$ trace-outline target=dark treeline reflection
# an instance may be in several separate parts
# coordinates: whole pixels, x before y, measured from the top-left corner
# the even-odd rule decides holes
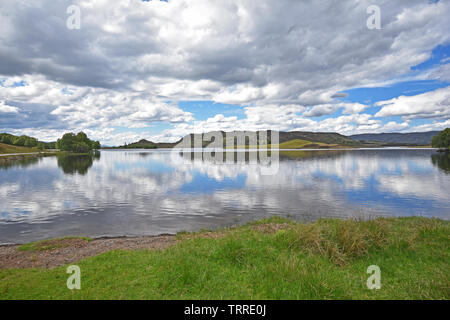
[[[148,153],[144,152],[141,152],[140,154],[139,152],[139,156],[143,158],[146,158],[151,154],[147,152]]]
[[[94,160],[100,160],[100,152],[97,151],[87,155],[75,155],[65,154],[57,156],[57,161],[58,167],[60,167],[65,174],[78,174],[83,175],[87,173],[89,169],[93,164]]]
[[[25,168],[31,165],[37,164],[41,159],[40,157],[34,156],[28,156],[26,157],[19,157],[16,159],[10,159],[6,158],[4,159],[0,158],[0,169],[7,169],[16,167],[21,168]]]
[[[100,160],[100,151],[96,151],[89,154],[84,155],[80,155],[62,154],[57,155],[57,161],[58,167],[60,167],[65,174],[79,174],[83,175],[87,173],[88,169],[93,165],[94,160]],[[0,158],[0,170],[6,170],[14,168],[26,168],[37,164],[44,158],[40,156],[25,156],[27,157],[7,158],[4,159]]]
[[[447,173],[450,173],[450,154],[449,152],[446,152],[442,153],[434,154],[431,156],[431,160],[433,164],[443,171]]]

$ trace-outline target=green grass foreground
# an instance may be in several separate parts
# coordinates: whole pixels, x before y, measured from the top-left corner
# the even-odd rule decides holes
[[[243,226],[210,232],[180,233],[176,244],[164,250],[112,251],[76,263],[81,269],[81,290],[70,291],[66,286],[67,277],[66,267],[51,269],[0,270],[0,299],[7,299],[446,299],[450,298],[449,263],[450,238],[448,221],[423,218],[394,218],[363,221],[323,219],[311,224],[304,224],[278,218],[272,218]],[[381,270],[381,290],[369,290],[365,284],[369,275],[365,272],[370,265],[378,265]]]

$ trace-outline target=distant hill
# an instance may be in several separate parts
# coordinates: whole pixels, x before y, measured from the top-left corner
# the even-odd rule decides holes
[[[281,143],[297,139],[328,144],[336,144],[346,146],[354,146],[358,144],[356,141],[343,135],[337,133],[323,132],[311,132],[293,131],[291,132],[279,132],[279,138]]]
[[[287,132],[279,131],[279,147],[287,149],[317,148],[362,147],[377,147],[397,145],[430,145],[432,137],[440,133],[437,131],[418,133],[407,133],[403,134],[399,133],[365,134],[346,136],[332,132],[311,132],[297,131]],[[174,143],[157,143],[145,139],[118,147],[121,149],[145,149],[168,148],[179,147],[190,148],[192,143],[197,139],[202,139],[202,134],[190,134]],[[212,136],[219,134],[226,138],[226,132],[222,131],[214,131],[208,133]],[[202,147],[207,147],[212,141],[202,141]],[[259,140],[260,134],[267,131],[256,131],[258,142],[260,145]],[[254,131],[233,131],[236,134],[254,132]],[[269,131],[267,144],[271,144],[270,136],[271,130]],[[247,138],[245,145],[250,145]],[[225,139],[222,147],[226,147]]]
[[[175,143],[156,143],[145,139],[141,139],[140,141],[128,144],[119,147],[117,148],[124,149],[147,149],[166,148],[171,148],[175,146]],[[108,148],[103,148],[106,149],[110,149]],[[113,148],[115,147],[111,147],[109,148]]]
[[[335,148],[344,147],[346,146],[335,144],[331,144],[319,142],[315,142],[304,140],[298,139],[295,139],[280,143],[278,146],[279,149],[324,149]]]
[[[297,148],[332,147],[373,147],[380,146],[380,143],[372,142],[361,142],[337,133],[313,132],[304,132],[300,131],[286,132],[279,131],[279,138],[280,148]],[[197,139],[202,139],[202,134],[189,134],[177,143],[176,143],[178,147],[183,147],[187,148],[190,147],[190,143]],[[220,132],[226,138],[225,132],[221,131],[210,132],[211,136]],[[204,140],[202,146],[205,147],[211,143]],[[256,131],[259,144],[259,134],[266,131]],[[244,133],[244,131],[234,131],[235,134]],[[269,135],[268,144],[273,143],[270,139],[270,133]],[[246,145],[248,146],[248,141],[246,141]],[[224,140],[224,148],[226,143]]]
[[[394,144],[417,145],[430,145],[433,137],[437,135],[440,131],[431,131],[429,132],[403,133],[391,133],[369,134],[363,134],[353,135],[349,136],[349,138],[360,141],[375,141],[385,143]]]
[[[146,140],[147,139],[141,139],[140,141],[128,144],[121,146],[118,148],[131,149],[153,149],[157,148],[157,146],[154,142]]]

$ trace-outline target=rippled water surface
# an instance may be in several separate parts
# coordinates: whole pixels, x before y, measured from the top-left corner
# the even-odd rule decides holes
[[[188,231],[225,226],[274,215],[289,216],[299,220],[312,220],[322,217],[347,217],[370,218],[377,216],[408,216],[419,215],[450,219],[450,159],[448,154],[440,154],[433,150],[411,149],[399,150],[385,149],[381,150],[320,151],[293,151],[281,152],[278,173],[274,175],[262,175],[263,164],[236,163],[218,164],[200,157],[167,150],[139,151],[103,151],[97,156],[50,157],[10,163],[0,162],[0,243],[18,243],[68,235],[111,236],[171,233],[183,230]]]

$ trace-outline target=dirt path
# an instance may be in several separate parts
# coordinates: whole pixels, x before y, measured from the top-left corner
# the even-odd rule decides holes
[[[16,245],[0,246],[0,269],[23,268],[51,268],[79,261],[81,259],[93,256],[109,251],[117,249],[127,250],[148,249],[163,249],[176,243],[176,237],[169,235],[163,235],[161,236],[154,236],[131,238],[111,238],[95,239],[90,241],[76,238],[72,239],[59,239],[47,241],[44,243],[52,249],[23,251],[18,249],[21,245]]]

